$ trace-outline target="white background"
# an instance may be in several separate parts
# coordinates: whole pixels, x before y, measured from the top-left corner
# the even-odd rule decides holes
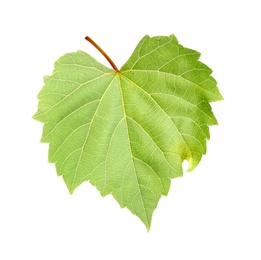
[[[15,259],[39,260],[44,259],[94,259],[166,259],[189,260],[238,259],[261,260],[261,177],[260,162],[261,158],[260,95],[260,57],[260,8],[257,1],[193,1],[154,0],[146,1],[100,0],[84,1],[28,1],[1,1],[0,8],[0,73],[1,77],[0,108],[1,117],[0,136],[1,159],[0,164],[0,259],[6,260]],[[138,219],[125,209],[121,209],[111,196],[102,198],[96,189],[88,183],[82,184],[71,197],[62,179],[56,176],[55,167],[47,162],[48,144],[40,144],[42,124],[31,119],[37,108],[36,96],[43,85],[42,76],[51,74],[54,61],[64,54],[80,49],[89,53],[103,63],[108,63],[84,38],[87,34],[101,45],[119,67],[125,62],[140,39],[145,35],[168,35],[174,33],[180,43],[202,53],[201,60],[214,70],[213,74],[225,99],[212,105],[220,126],[211,127],[211,138],[208,144],[208,151],[197,168],[192,173],[185,173],[183,178],[174,179],[168,197],[162,197],[154,214],[150,233]]]

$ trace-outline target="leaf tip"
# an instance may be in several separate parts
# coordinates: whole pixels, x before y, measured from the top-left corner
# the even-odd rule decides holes
[[[189,172],[193,171],[196,167],[198,165],[199,161],[197,161],[193,160],[192,156],[191,158],[187,158],[182,161],[184,162],[184,160],[186,160],[188,164],[188,167],[186,171]]]
[[[34,120],[39,121],[38,118],[38,112],[37,112],[32,116],[32,120],[33,118]]]
[[[170,40],[174,40],[177,44],[178,42],[178,40],[174,34],[172,34],[168,37],[172,39]]]
[[[67,185],[68,190],[70,195],[73,195],[75,188],[71,185],[69,185],[71,186]]]
[[[221,93],[219,93],[219,97],[220,99],[218,100],[223,101],[224,99],[224,98]]]
[[[147,230],[147,233],[151,232],[150,231],[150,227],[152,226],[148,225],[145,225]]]

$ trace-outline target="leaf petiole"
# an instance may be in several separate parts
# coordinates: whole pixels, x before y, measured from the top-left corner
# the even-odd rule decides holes
[[[118,72],[119,72],[119,70],[115,64],[112,60],[102,48],[94,41],[88,36],[86,36],[85,39],[93,45],[107,60],[115,71]]]

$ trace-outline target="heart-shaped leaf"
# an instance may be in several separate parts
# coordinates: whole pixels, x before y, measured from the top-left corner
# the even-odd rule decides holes
[[[138,216],[149,230],[153,213],[161,196],[168,194],[171,179],[182,175],[182,162],[186,159],[189,163],[189,171],[194,169],[206,152],[206,141],[209,137],[209,126],[218,124],[208,103],[222,99],[217,87],[216,82],[210,75],[212,71],[205,65],[199,61],[200,54],[179,44],[175,36],[165,37],[152,37],[146,36],[140,41],[132,55],[119,71],[107,55],[102,51],[106,58],[111,62],[113,69],[108,68],[101,64],[89,55],[81,51],[64,55],[56,61],[53,75],[44,78],[44,86],[38,95],[39,101],[38,111],[33,117],[44,123],[42,142],[50,143],[49,152],[49,162],[55,163],[58,175],[62,175],[71,194],[83,181],[90,181],[103,195],[112,194],[121,207],[126,207],[134,214]]]

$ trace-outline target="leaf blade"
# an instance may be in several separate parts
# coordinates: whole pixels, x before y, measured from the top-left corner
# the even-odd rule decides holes
[[[145,36],[139,43],[131,56],[119,72],[105,67],[90,56],[82,51],[66,54],[57,61],[52,75],[44,79],[45,85],[38,95],[39,102],[38,109],[33,118],[44,123],[43,135],[41,141],[49,143],[49,162],[55,163],[58,176],[62,175],[71,194],[81,183],[88,181],[98,189],[103,197],[111,193],[122,207],[126,207],[134,214],[138,216],[149,230],[153,213],[161,196],[168,194],[171,179],[182,176],[182,161],[187,160],[190,165],[188,171],[193,170],[201,160],[202,155],[206,153],[206,141],[210,138],[208,126],[218,124],[209,102],[223,99],[211,74],[212,70],[199,61],[200,53],[182,46],[178,42],[175,35],[151,37]]]

